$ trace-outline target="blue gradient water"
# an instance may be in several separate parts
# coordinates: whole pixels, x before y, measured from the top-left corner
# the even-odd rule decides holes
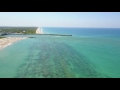
[[[42,28],[43,32],[43,33],[62,34],[72,34],[72,36],[55,36],[35,35],[31,35],[29,36],[34,36],[36,38],[30,38],[16,42],[13,44],[1,50],[0,51],[0,77],[4,77],[31,78],[37,78],[35,77],[42,78],[73,78],[99,78],[97,77],[104,78],[112,77],[113,78],[120,77],[120,69],[119,71],[120,65],[120,35],[120,29],[108,28],[44,28],[46,27]]]

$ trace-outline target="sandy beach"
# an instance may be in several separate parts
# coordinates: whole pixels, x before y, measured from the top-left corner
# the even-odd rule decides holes
[[[28,38],[26,37],[8,37],[4,38],[1,38],[0,41],[0,49],[2,49],[12,44],[17,41],[22,40]],[[42,30],[40,29],[42,28],[37,28],[36,33],[37,34],[43,34]]]
[[[17,41],[22,40],[28,38],[26,37],[9,37],[5,38],[1,38],[0,41],[0,49],[2,49],[12,44]]]
[[[43,34],[42,29],[41,28],[37,28],[36,33],[37,34]]]

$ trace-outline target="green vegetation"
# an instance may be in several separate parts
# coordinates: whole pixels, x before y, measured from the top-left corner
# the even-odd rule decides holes
[[[0,33],[13,33],[26,34],[36,34],[36,29],[39,27],[0,27]]]
[[[0,35],[0,39],[2,38],[6,38],[5,37],[1,37]]]

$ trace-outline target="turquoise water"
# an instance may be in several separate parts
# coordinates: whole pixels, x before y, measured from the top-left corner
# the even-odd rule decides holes
[[[42,28],[44,34],[45,33],[54,33],[67,34],[71,34],[74,36],[60,36],[62,37],[50,36],[32,35],[30,35],[36,37],[34,38],[30,38],[19,41],[1,50],[0,51],[0,77],[3,78],[55,78],[110,78],[115,78],[120,77],[120,69],[119,71],[120,65],[120,35],[120,29],[91,29],[71,28]]]

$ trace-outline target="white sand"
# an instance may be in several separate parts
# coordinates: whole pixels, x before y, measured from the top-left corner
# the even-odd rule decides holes
[[[26,37],[9,37],[5,38],[1,38],[0,41],[0,49],[2,49],[8,46],[17,41],[22,40],[28,38]]]
[[[42,29],[41,28],[37,28],[36,33],[37,34],[43,34]]]

